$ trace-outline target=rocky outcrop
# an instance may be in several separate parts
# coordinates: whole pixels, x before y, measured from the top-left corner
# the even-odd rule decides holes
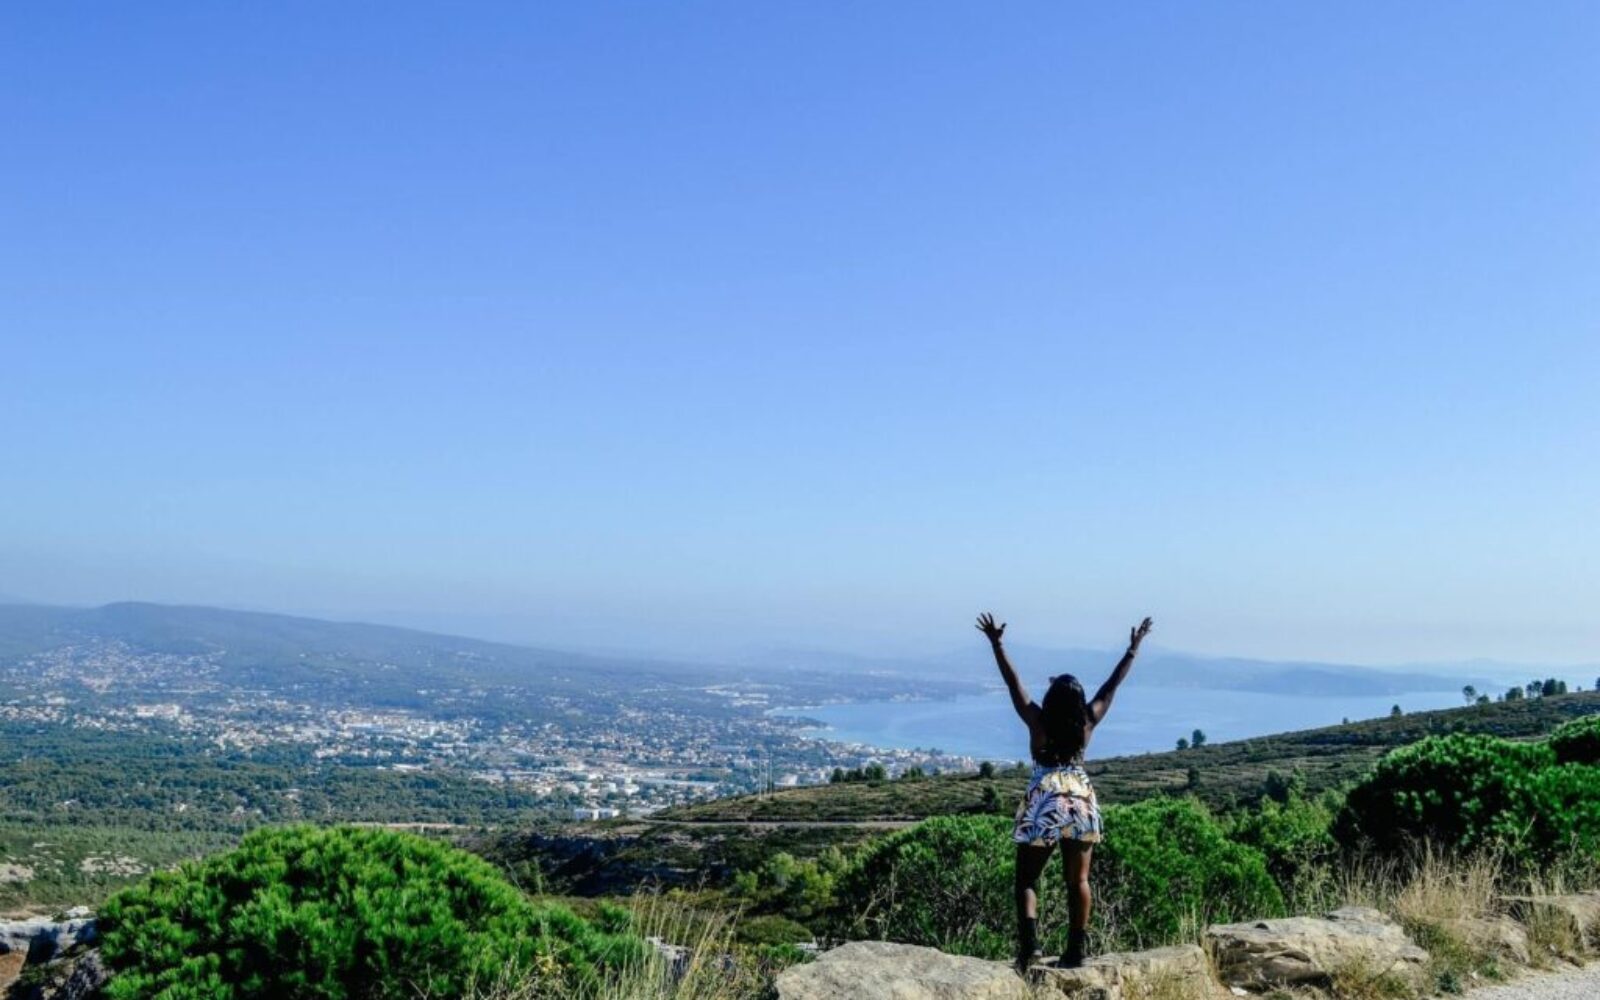
[[[0,953],[24,953],[34,962],[44,961],[78,944],[91,943],[95,938],[95,920],[91,917],[81,916],[58,921],[45,916],[0,924]]]
[[[0,923],[0,994],[19,978],[25,966],[42,964],[75,947],[93,942],[96,936],[95,920],[85,915],[63,920],[42,917]]]
[[[1029,1000],[1029,987],[1009,965],[975,958],[949,955],[932,948],[886,942],[857,941],[822,953],[814,962],[789,968],[778,976],[776,986],[780,1000]]]
[[[1576,944],[1581,948],[1600,951],[1600,892],[1583,893],[1531,896],[1506,896],[1501,898],[1502,903],[1514,917],[1525,923],[1546,920],[1553,920],[1566,925]]]
[[[46,963],[32,983],[32,989],[24,994],[30,1000],[97,1000],[101,995],[100,991],[109,980],[109,975],[98,951],[90,949],[68,959]]]
[[[1298,917],[1212,926],[1206,932],[1222,982],[1253,991],[1302,985],[1327,985],[1347,976],[1368,979],[1394,977],[1417,989],[1424,985],[1429,954],[1408,939],[1399,924],[1377,910],[1361,907],[1345,907],[1321,917]]]
[[[1047,997],[1059,996],[1081,1000],[1141,1000],[1150,996],[1181,997],[1190,1000],[1229,997],[1228,991],[1216,982],[1204,951],[1196,945],[1183,945],[1130,953],[1112,953],[1092,958],[1079,968],[1065,969],[1050,965],[1036,967],[1030,974],[1038,996]]]
[[[776,980],[779,1000],[1033,1000],[1056,997],[1078,1000],[1143,1000],[1148,997],[1181,997],[1185,1000],[1221,1000],[1230,994],[1213,978],[1208,960],[1201,948],[1191,945],[1097,956],[1078,969],[1063,969],[1050,965],[1035,966],[1026,982],[1006,963],[949,955],[931,948],[885,942],[853,942],[821,954],[815,962],[787,969]]]

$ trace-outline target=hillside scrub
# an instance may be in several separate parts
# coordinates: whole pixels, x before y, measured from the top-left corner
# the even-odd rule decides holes
[[[234,851],[155,875],[109,899],[102,912],[103,955],[115,974],[107,990],[110,1000],[251,1000],[291,996],[314,1000],[348,1000],[376,996],[465,996],[478,985],[514,977],[558,989],[599,986],[608,967],[640,961],[647,948],[637,936],[600,930],[563,907],[531,901],[482,860],[457,849],[413,835],[372,828],[283,827],[253,831]]]
[[[1567,725],[1558,730],[1562,739],[1522,743],[1481,734],[1455,734],[1433,737],[1390,753],[1349,793],[1335,825],[1339,841],[1353,850],[1374,850],[1382,857],[1397,857],[1414,853],[1420,845],[1431,844],[1458,851],[1502,850],[1511,865],[1526,867],[1543,865],[1574,852],[1589,854],[1600,848],[1600,766],[1582,763],[1558,763],[1558,749],[1567,754],[1581,753],[1588,740],[1588,725]]]
[[[1600,692],[1583,692],[1357,721],[1340,725],[1206,745],[1196,749],[1091,760],[1088,769],[1103,802],[1128,803],[1155,796],[1193,794],[1218,813],[1254,805],[1264,793],[1269,772],[1297,773],[1306,796],[1341,790],[1361,780],[1386,752],[1426,738],[1460,731],[1519,739],[1542,737],[1569,720],[1600,715]],[[924,780],[806,786],[765,795],[729,797],[667,810],[657,818],[693,821],[782,821],[922,819],[934,816],[1012,809],[1025,790],[1028,773],[999,768],[987,776],[972,773],[939,775]],[[1191,785],[1190,770],[1200,779]]]
[[[1096,883],[1095,919],[1109,947],[1146,948],[1179,940],[1209,923],[1278,916],[1285,912],[1284,895],[1268,871],[1266,855],[1255,847],[1229,839],[1220,823],[1196,799],[1151,799],[1128,806],[1110,806],[1105,809],[1106,841],[1094,849],[1092,881]]]
[[[1577,764],[1600,765],[1600,714],[1572,720],[1562,725],[1552,732],[1548,742],[1558,762],[1564,764]]]
[[[1233,839],[1256,849],[1265,857],[1268,871],[1280,889],[1291,912],[1310,912],[1324,908],[1335,892],[1335,866],[1339,856],[1339,849],[1331,828],[1342,799],[1334,793],[1326,793],[1312,801],[1293,793],[1282,802],[1267,797],[1257,808],[1238,811],[1229,817],[1228,835]]]
[[[1196,800],[1168,799],[1104,808],[1106,841],[1095,848],[1092,882],[1097,895],[1093,927],[1102,949],[1147,947],[1172,941],[1209,922],[1278,915],[1284,911],[1283,896],[1267,871],[1265,856],[1256,848],[1230,840],[1217,820]],[[1005,958],[1012,947],[1014,855],[1010,821],[998,816],[937,817],[864,847],[837,881],[837,921],[844,936],[882,938],[988,958]],[[1063,882],[1053,867],[1041,887],[1041,924],[1047,947],[1064,944],[1066,905]]]

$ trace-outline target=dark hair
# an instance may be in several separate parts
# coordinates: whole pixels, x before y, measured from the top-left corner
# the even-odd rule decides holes
[[[1039,763],[1050,765],[1066,764],[1080,757],[1084,749],[1088,710],[1085,692],[1081,684],[1073,675],[1064,674],[1053,677],[1041,706],[1042,721],[1045,734],[1045,744],[1039,755]]]

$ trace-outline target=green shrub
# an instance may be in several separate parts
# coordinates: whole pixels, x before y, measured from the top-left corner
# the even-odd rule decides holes
[[[1104,947],[1138,947],[1172,942],[1198,923],[1279,915],[1284,910],[1283,897],[1268,872],[1260,850],[1229,840],[1216,820],[1195,799],[1157,800],[1104,808],[1106,840],[1094,849],[1090,880],[1096,894],[1094,925]],[[849,936],[883,938],[991,958],[1007,958],[1013,945],[1015,846],[1011,840],[1011,822],[1001,817],[975,815],[932,819],[869,844],[855,858],[836,885],[839,929]],[[1053,862],[1039,884],[1042,930],[1048,947],[1060,947],[1068,913],[1060,868]]]
[[[850,937],[878,938],[937,947],[956,953],[1003,959],[1010,951],[1014,932],[1013,889],[1015,848],[1011,841],[1012,822],[999,816],[939,816],[867,844],[839,877],[835,893],[841,909],[836,918],[840,931]]]
[[[763,946],[796,945],[813,941],[816,936],[803,924],[779,915],[759,915],[743,918],[737,925],[736,934],[739,941],[745,944]]]
[[[828,909],[832,904],[836,876],[845,866],[843,855],[835,848],[830,847],[815,859],[798,860],[787,852],[779,852],[766,859],[757,870],[741,872],[733,879],[733,891],[751,903],[757,913],[779,913],[801,921],[808,920]]]
[[[110,1000],[248,1000],[288,997],[306,1000],[468,995],[469,987],[512,975],[526,981],[594,985],[609,964],[640,960],[645,946],[635,937],[600,932],[565,908],[531,902],[484,861],[462,851],[417,836],[379,829],[291,827],[255,830],[233,851],[156,875],[110,899],[100,913],[104,955],[115,974],[107,990]]]
[[[1509,849],[1513,858],[1524,856],[1533,845],[1528,841],[1529,825],[1540,808],[1536,777],[1556,762],[1552,749],[1545,743],[1518,743],[1487,735],[1459,733],[1428,738],[1389,753],[1349,794],[1334,827],[1339,840],[1350,847],[1369,846],[1388,856],[1407,853],[1426,841],[1448,849],[1469,851],[1496,845]]]
[[[1255,847],[1228,839],[1221,826],[1199,801],[1188,799],[1149,799],[1132,805],[1105,808],[1105,843],[1096,847],[1091,867],[1096,919],[1108,934],[1108,942],[1118,947],[1150,947],[1174,942],[1203,924],[1277,916],[1284,912],[1284,897],[1268,871],[1263,853]]]
[[[1329,882],[1338,853],[1338,845],[1332,834],[1333,811],[1320,801],[1309,801],[1293,793],[1283,804],[1269,797],[1256,809],[1246,811],[1235,818],[1229,834],[1233,839],[1256,849],[1265,857],[1268,870],[1292,910],[1302,913],[1317,908],[1330,886]]]
[[[1531,791],[1537,806],[1532,814],[1524,818],[1527,828],[1525,843],[1533,861],[1548,862],[1570,855],[1594,855],[1600,851],[1600,766],[1570,763],[1544,769],[1534,776]]]
[[[1571,763],[1600,765],[1600,713],[1572,720],[1555,729],[1548,740],[1558,762],[1565,764]]]

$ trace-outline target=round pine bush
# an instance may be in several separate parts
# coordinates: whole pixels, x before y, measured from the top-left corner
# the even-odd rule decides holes
[[[1459,733],[1427,738],[1387,754],[1349,794],[1335,824],[1336,836],[1348,849],[1375,848],[1379,853],[1399,857],[1426,843],[1454,850],[1473,850],[1493,845],[1508,849],[1513,859],[1525,857],[1537,846],[1530,838],[1530,828],[1542,806],[1537,776],[1555,764],[1555,754],[1547,742],[1519,743],[1484,734]]]
[[[636,937],[600,931],[562,907],[532,902],[484,861],[463,851],[413,835],[373,828],[266,828],[247,835],[236,850],[159,874],[111,898],[101,911],[102,951],[114,974],[106,993],[113,1000],[353,1000],[413,996],[458,997],[494,984],[596,986],[608,965],[639,960],[645,947]]]
[[[1600,765],[1600,713],[1568,721],[1556,729],[1551,735],[1548,742],[1558,762],[1564,764],[1575,763],[1579,764]]]
[[[1568,763],[1546,768],[1533,777],[1532,794],[1538,805],[1533,815],[1524,818],[1529,827],[1525,842],[1533,861],[1546,862],[1578,856],[1600,854],[1600,766],[1575,763]]]

